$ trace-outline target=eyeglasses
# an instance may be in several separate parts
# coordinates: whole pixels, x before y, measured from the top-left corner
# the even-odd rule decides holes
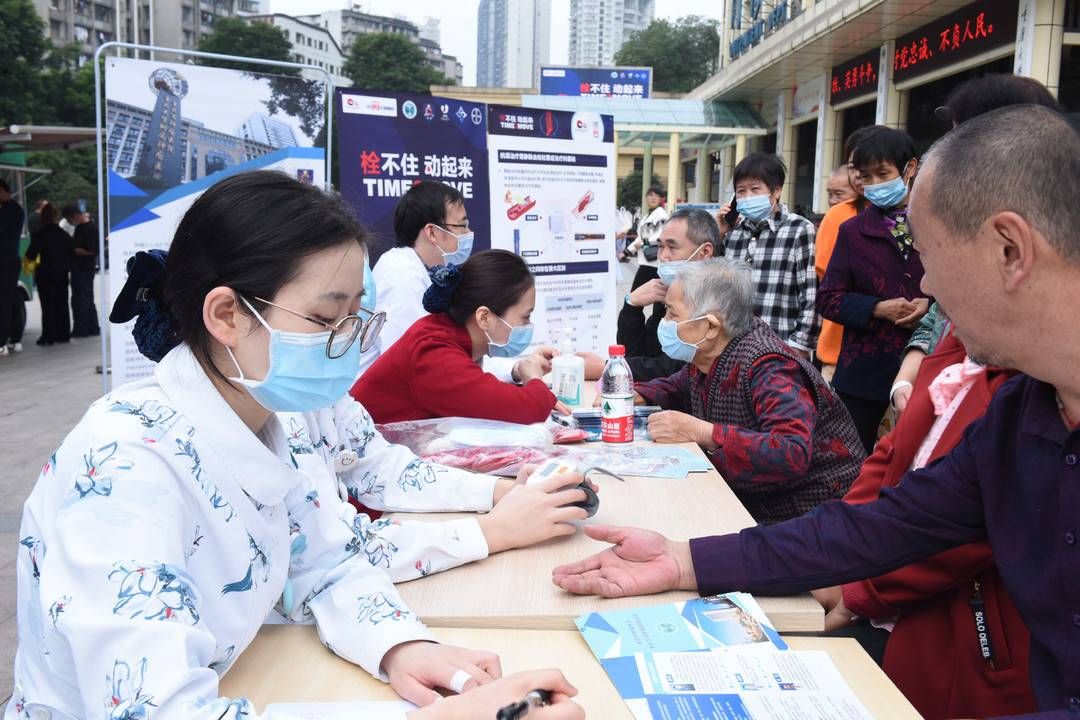
[[[254,299],[265,304],[326,328],[331,331],[327,342],[326,353],[330,359],[340,358],[348,351],[356,340],[360,338],[360,352],[366,352],[371,349],[377,339],[386,320],[386,313],[373,311],[361,306],[359,311],[366,314],[366,319],[356,314],[350,314],[331,324],[255,296]]]

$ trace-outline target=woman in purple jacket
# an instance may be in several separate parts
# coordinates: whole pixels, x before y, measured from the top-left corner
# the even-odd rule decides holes
[[[918,167],[914,142],[904,130],[884,129],[863,139],[854,150],[853,161],[864,186],[864,195],[871,203],[862,213],[841,225],[837,242],[817,295],[817,309],[822,316],[844,326],[844,335],[833,386],[849,411],[868,454],[873,450],[880,422],[888,405],[891,384],[900,366],[901,355],[911,333],[930,305],[919,288],[924,269],[913,246],[907,220],[908,193]]]

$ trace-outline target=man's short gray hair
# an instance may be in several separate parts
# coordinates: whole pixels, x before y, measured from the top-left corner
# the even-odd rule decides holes
[[[699,208],[681,208],[671,215],[667,222],[678,220],[686,222],[688,239],[698,247],[706,243],[712,243],[714,255],[721,252],[723,248],[721,241],[719,226],[711,213]]]
[[[923,159],[930,186],[919,189],[929,194],[931,211],[956,239],[972,239],[987,218],[1001,211],[1014,211],[1047,237],[1048,242],[1070,262],[1080,264],[1080,156],[1080,137],[1061,114],[1042,106],[1021,105],[1002,108],[970,119],[953,129],[931,147]]]
[[[712,313],[724,323],[726,334],[730,337],[737,337],[750,329],[753,319],[754,288],[750,266],[741,260],[721,257],[687,264],[679,273],[676,282],[681,282],[685,302],[692,318]]]

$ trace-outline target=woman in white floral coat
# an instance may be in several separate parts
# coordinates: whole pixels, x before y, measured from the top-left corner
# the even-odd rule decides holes
[[[429,632],[401,601],[392,584],[485,557],[489,553],[571,533],[586,511],[566,505],[585,499],[581,490],[558,491],[570,477],[535,489],[426,463],[378,435],[367,412],[347,395],[362,348],[372,343],[380,321],[361,309],[364,234],[338,199],[275,172],[234,175],[207,190],[184,215],[169,253],[139,254],[129,266],[130,279],[114,306],[114,322],[139,317],[134,333],[143,354],[160,361],[152,378],[125,385],[95,403],[46,464],[24,509],[17,566],[19,647],[14,671],[15,691],[3,718],[143,720],[257,718],[256,711],[245,698],[219,698],[218,681],[273,612],[280,622],[314,622],[329,649],[389,682],[403,697],[422,706],[409,719],[489,717],[533,686],[555,690],[555,703],[538,711],[537,718],[575,718],[583,715],[566,696],[575,692],[556,670],[502,679],[496,655],[434,644]],[[409,511],[492,510],[475,518],[441,523],[370,521],[344,501],[350,494],[369,507]],[[432,706],[438,687],[468,691]]]

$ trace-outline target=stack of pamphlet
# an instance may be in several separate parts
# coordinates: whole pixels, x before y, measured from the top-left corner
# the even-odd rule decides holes
[[[751,595],[735,593],[664,605],[582,615],[576,622],[583,636],[637,720],[784,720],[869,720],[873,718],[855,696],[825,651],[790,651]]]

